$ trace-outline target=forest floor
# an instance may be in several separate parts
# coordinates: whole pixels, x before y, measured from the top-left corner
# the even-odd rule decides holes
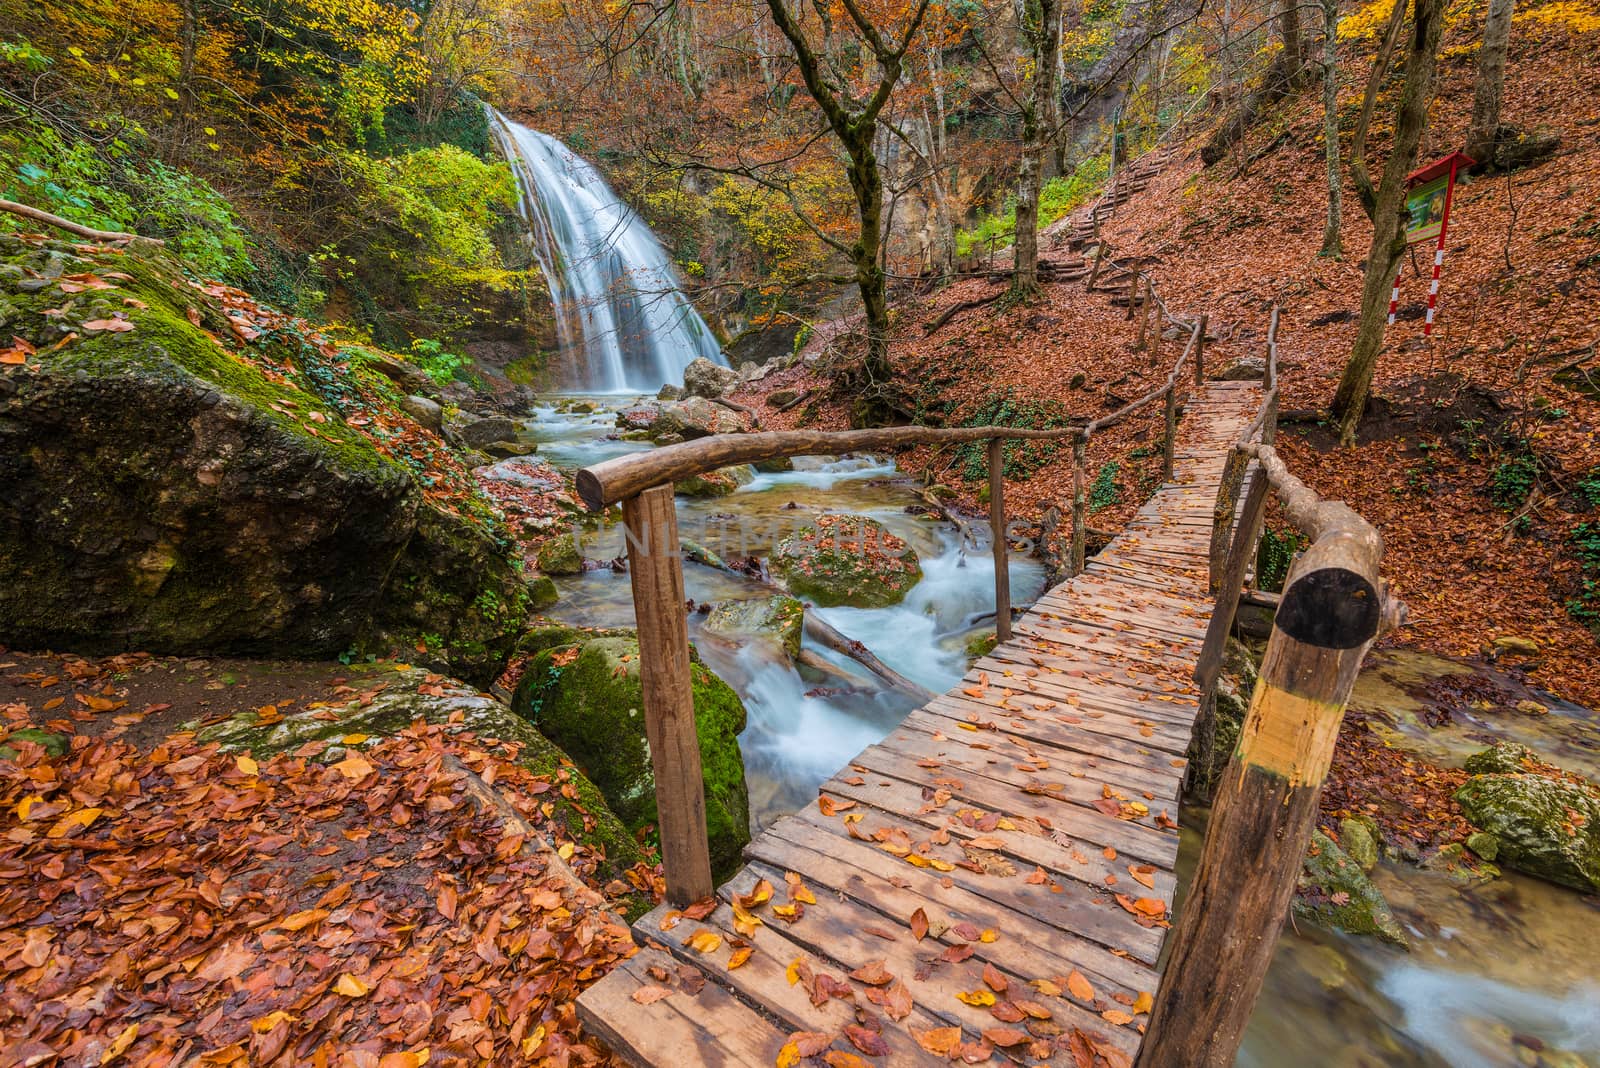
[[[579,991],[633,949],[627,929],[606,902],[630,887],[600,884],[596,858],[550,815],[549,795],[562,784],[532,773],[468,732],[418,722],[395,737],[342,735],[257,759],[197,741],[193,728],[253,710],[260,723],[308,707],[333,722],[406,678],[385,662],[352,666],[127,655],[99,659],[0,652],[0,710],[17,773],[0,780],[0,881],[12,888],[0,898],[0,1064],[282,1064],[385,1068],[535,1061],[580,1065],[611,1064],[611,1055],[579,1030],[572,1003]],[[422,694],[442,693],[445,680],[421,676]],[[482,804],[487,783],[506,809]]]

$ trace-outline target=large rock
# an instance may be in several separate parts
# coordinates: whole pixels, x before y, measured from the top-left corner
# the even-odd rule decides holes
[[[692,497],[718,497],[732,494],[741,486],[748,484],[754,480],[755,473],[751,465],[740,465],[710,471],[674,482],[674,490],[677,495]]]
[[[826,514],[780,542],[768,563],[790,592],[825,606],[882,607],[899,603],[922,576],[919,560],[908,544],[875,520],[860,515]]]
[[[1468,820],[1497,839],[1495,862],[1556,883],[1592,893],[1600,890],[1600,791],[1564,780],[1538,774],[1494,774],[1474,775],[1454,795]]]
[[[660,407],[658,416],[649,429],[652,439],[658,441],[670,436],[682,440],[686,440],[718,434],[744,432],[743,424],[733,411],[703,397],[692,397],[682,400],[665,403]]]
[[[684,370],[684,395],[690,397],[718,398],[739,382],[739,373],[731,368],[720,366],[703,357],[696,357]]]
[[[1294,915],[1318,925],[1358,935],[1374,935],[1401,946],[1409,943],[1383,895],[1357,862],[1321,831],[1314,831],[1306,856],[1293,906]]]
[[[772,595],[764,598],[718,602],[704,620],[703,629],[711,634],[734,639],[764,639],[776,642],[791,659],[797,656],[801,646],[804,618],[804,604],[794,598],[782,595]]]
[[[1215,380],[1224,381],[1238,381],[1264,379],[1267,369],[1267,360],[1261,356],[1248,355],[1240,357],[1229,364],[1211,377]]]
[[[519,428],[517,421],[505,416],[474,417],[462,413],[450,428],[465,446],[472,448],[480,448],[500,442],[513,442],[517,439]]]
[[[158,250],[131,249],[111,266],[80,258],[63,242],[32,248],[0,236],[0,275],[0,309],[7,335],[23,336],[40,350],[22,364],[0,365],[0,644],[107,652],[131,649],[321,658],[379,642],[410,649],[426,636],[430,658],[481,685],[493,680],[518,633],[527,607],[525,585],[488,526],[435,506],[407,468],[381,454],[318,393],[298,385],[303,350],[264,338],[249,350],[250,359],[289,370],[270,377],[189,322],[192,313],[216,336],[229,336],[221,309],[189,286],[177,264]],[[22,281],[97,270],[125,275],[114,288],[70,295],[52,285],[24,287]],[[131,331],[89,330],[83,323],[125,313]],[[55,349],[67,330],[80,336]]]
[[[404,398],[401,402],[402,408],[416,419],[422,426],[437,433],[442,430],[443,410],[441,404],[424,396],[412,395]]]
[[[581,573],[584,569],[584,560],[575,535],[571,532],[563,532],[545,541],[539,546],[536,559],[540,570],[548,575],[568,575]]]
[[[1538,759],[1537,755],[1528,747],[1519,743],[1506,741],[1498,743],[1490,748],[1479,752],[1467,758],[1464,763],[1465,770],[1474,775],[1501,774],[1520,774],[1531,770]]]
[[[216,742],[226,751],[249,751],[260,761],[310,742],[336,742],[355,736],[382,738],[399,734],[418,720],[473,733],[485,747],[552,781],[557,787],[544,795],[574,838],[604,853],[609,868],[616,874],[643,859],[636,841],[607,805],[601,793],[554,743],[499,701],[448,678],[442,681],[415,667],[350,680],[350,687],[364,694],[342,706],[282,706],[269,723],[262,723],[258,711],[243,711],[219,722],[191,724],[200,742]],[[328,674],[348,675],[351,670],[335,663]]]
[[[639,645],[633,637],[611,635],[547,647],[533,657],[513,699],[513,709],[533,722],[543,734],[564,749],[595,783],[623,823],[636,832],[658,820],[649,746],[646,739],[639,673]],[[738,738],[745,725],[746,712],[736,693],[698,661],[691,663],[691,681],[702,766],[707,825],[713,869],[720,879],[738,868],[742,848],[750,839],[748,796]]]
[[[623,430],[634,431],[649,430],[660,416],[660,410],[655,404],[642,404],[619,410],[616,417],[617,426]]]
[[[565,492],[566,486],[560,470],[543,458],[532,456],[525,456],[505,459],[493,464],[475,469],[474,474],[481,482],[505,484],[544,493]]]

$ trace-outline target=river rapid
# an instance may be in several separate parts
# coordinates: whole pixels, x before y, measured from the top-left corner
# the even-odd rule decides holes
[[[1474,886],[1406,862],[1383,861],[1373,875],[1412,940],[1411,951],[1294,924],[1286,928],[1237,1063],[1244,1068],[1377,1068],[1381,1066],[1472,1068],[1512,1065],[1600,1068],[1600,900],[1511,873]],[[728,497],[678,500],[680,533],[727,559],[765,555],[780,538],[825,511],[868,514],[911,543],[926,575],[902,604],[882,609],[822,609],[822,617],[905,675],[936,692],[952,687],[966,670],[968,640],[993,629],[993,567],[988,545],[918,513],[913,487],[889,461],[868,457],[797,459],[795,472],[763,474]],[[690,629],[702,659],[744,697],[750,719],[742,738],[755,831],[814,799],[817,786],[864,747],[881,739],[916,702],[868,684],[855,688],[702,632],[691,612]],[[1522,741],[1564,766],[1600,780],[1600,719],[1591,711],[1555,702],[1548,717],[1471,716],[1442,731],[1425,725],[1412,691],[1420,680],[1482,670],[1413,653],[1376,653],[1359,683],[1353,705],[1380,711],[1392,725],[1387,741],[1451,766],[1501,737]],[[543,458],[569,470],[651,445],[617,440],[615,412],[638,398],[560,396],[540,402],[523,425]],[[604,568],[556,580],[562,596],[551,615],[586,627],[633,625],[628,575]],[[763,595],[764,586],[720,570],[685,562],[686,595],[697,603]],[[1037,561],[1014,552],[1010,567],[1013,604],[1027,607],[1041,592],[1045,576]],[[607,561],[624,554],[619,528],[586,531],[581,544],[585,557]],[[1205,812],[1186,812],[1179,875],[1185,880],[1199,852]],[[820,647],[817,651],[849,675],[864,676],[861,667]],[[571,411],[574,400],[597,404],[593,412]]]

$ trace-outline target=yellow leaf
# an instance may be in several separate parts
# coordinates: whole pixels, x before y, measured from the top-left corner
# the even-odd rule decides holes
[[[799,970],[803,964],[803,958],[797,958],[786,968],[786,978],[789,985],[793,986],[799,982]]]
[[[800,1062],[800,1055],[798,1047],[795,1042],[791,1041],[785,1043],[780,1049],[776,1061],[776,1068],[796,1068]]]
[[[252,1030],[257,1033],[266,1033],[271,1031],[284,1021],[295,1021],[296,1017],[282,1010],[276,1010],[252,1021],[251,1026]]]
[[[369,740],[369,735],[358,733],[344,735],[340,740],[343,745],[358,745],[364,743]]]
[[[172,88],[169,87],[164,89],[164,93],[169,99],[176,100],[180,99],[179,94]]]
[[[241,773],[248,776],[256,776],[259,771],[259,765],[255,760],[248,756],[241,755],[236,758],[236,766]]]
[[[998,933],[995,929],[989,928],[982,931],[980,935],[980,942],[985,943],[994,943],[998,938]]]
[[[370,992],[370,986],[360,979],[348,973],[344,973],[339,978],[334,987],[335,991],[344,996],[354,998],[364,996]]]
[[[26,821],[32,808],[36,804],[40,804],[44,803],[44,799],[41,795],[33,794],[26,797],[17,804],[15,811],[19,820]]]
[[[1132,1022],[1133,1017],[1127,1013],[1119,1010],[1108,1009],[1102,1012],[1101,1016],[1109,1022],[1117,1026],[1123,1026]]]
[[[817,904],[817,900],[809,888],[802,884],[795,887],[791,895],[791,900],[797,902],[808,904]]]
[[[966,1004],[978,1007],[993,1006],[996,1002],[995,994],[988,990],[981,989],[973,991],[956,993],[957,998]]]
[[[1153,999],[1151,993],[1141,991],[1136,998],[1131,1010],[1136,1014],[1148,1014],[1153,1006]]]
[[[699,953],[706,954],[714,951],[721,946],[722,940],[720,935],[712,931],[702,930],[690,938],[689,945]]]
[[[78,810],[63,817],[50,827],[46,834],[47,838],[58,839],[66,836],[74,829],[80,827],[86,828],[96,820],[103,810],[97,806]]]
[[[1095,992],[1088,980],[1078,970],[1072,970],[1067,979],[1068,989],[1072,995],[1080,1001],[1091,1002],[1095,1001]]]
[[[544,1042],[546,1031],[544,1025],[539,1025],[533,1032],[523,1039],[521,1046],[521,1052],[526,1057],[533,1057],[538,1049]]]
[[[359,755],[352,755],[333,765],[334,770],[354,782],[358,782],[365,778],[374,771],[373,766]]]
[[[734,969],[739,967],[748,961],[754,950],[750,947],[746,946],[735,950],[731,955],[728,964],[729,970]]]
[[[208,136],[216,136],[216,131],[213,127],[204,127],[203,132]]]
[[[140,1025],[136,1022],[121,1031],[109,1047],[103,1053],[100,1060],[101,1065],[107,1064],[121,1056],[133,1043],[138,1037]]]
[[[329,916],[332,913],[325,909],[311,909],[297,912],[288,916],[277,925],[280,927],[291,932],[300,930]]]

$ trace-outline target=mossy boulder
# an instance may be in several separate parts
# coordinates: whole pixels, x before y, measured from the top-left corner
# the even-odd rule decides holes
[[[826,514],[779,543],[768,564],[790,592],[824,606],[883,607],[899,603],[922,576],[919,560],[908,544],[874,519],[860,515]]]
[[[1465,770],[1474,775],[1499,774],[1520,774],[1530,770],[1539,763],[1539,758],[1529,747],[1515,742],[1501,742],[1488,749],[1479,752],[1467,758],[1464,763]]]
[[[1594,788],[1540,774],[1496,774],[1474,775],[1454,794],[1468,820],[1496,838],[1495,862],[1540,878],[1590,893],[1600,891],[1600,794]]]
[[[623,823],[636,832],[657,821],[655,787],[644,721],[637,639],[615,634],[547,648],[532,658],[511,706],[569,754],[598,787]],[[703,664],[691,662],[691,680],[702,765],[707,824],[713,870],[720,879],[738,868],[742,848],[750,840],[748,795],[738,737],[746,723],[746,712],[737,694]]]
[[[643,859],[638,843],[610,809],[600,791],[557,746],[501,702],[451,680],[428,683],[429,673],[413,667],[350,680],[353,687],[366,690],[382,685],[366,705],[355,699],[343,707],[283,706],[280,717],[264,725],[256,711],[244,711],[215,724],[190,724],[200,742],[216,742],[227,751],[249,751],[258,761],[315,741],[334,742],[356,734],[380,739],[398,734],[418,720],[473,733],[489,751],[511,760],[558,786],[545,796],[572,837],[604,853],[608,869],[617,874]],[[338,760],[337,749],[324,756]]]
[[[1409,945],[1406,937],[1383,895],[1357,862],[1321,831],[1314,831],[1304,862],[1293,907],[1295,915],[1317,925],[1358,935],[1372,935],[1399,945]]]
[[[991,653],[999,644],[996,632],[992,631],[983,631],[968,639],[965,645],[965,654],[971,662]]]
[[[754,469],[746,465],[718,469],[674,482],[674,490],[677,495],[701,498],[732,495],[740,486],[750,483],[754,477]]]
[[[791,659],[798,656],[801,645],[804,619],[804,604],[795,598],[782,595],[774,595],[760,599],[723,601],[715,605],[704,621],[703,628],[712,634],[735,639],[763,638],[775,641]]]
[[[539,546],[536,559],[539,569],[548,575],[568,575],[582,573],[584,561],[575,535],[571,531],[558,534],[545,541]]]
[[[487,509],[441,505],[406,464],[383,453],[346,416],[361,412],[352,397],[388,397],[396,414],[402,397],[390,382],[327,343],[298,336],[294,326],[258,336],[228,317],[215,292],[190,285],[177,261],[156,248],[131,248],[122,256],[98,256],[57,241],[32,245],[0,234],[0,331],[33,347],[22,363],[0,364],[0,643],[101,652],[128,650],[331,658],[356,645],[424,646],[441,666],[483,685],[497,673],[526,613],[526,591]]]
[[[1364,872],[1370,872],[1378,864],[1381,838],[1375,821],[1366,816],[1351,816],[1342,820],[1339,827],[1340,845],[1347,855],[1357,863]]]
[[[31,727],[25,727],[8,732],[0,742],[0,759],[7,760],[15,759],[19,753],[18,745],[25,742],[40,745],[51,758],[58,758],[66,754],[70,747],[70,738],[66,735]]]

